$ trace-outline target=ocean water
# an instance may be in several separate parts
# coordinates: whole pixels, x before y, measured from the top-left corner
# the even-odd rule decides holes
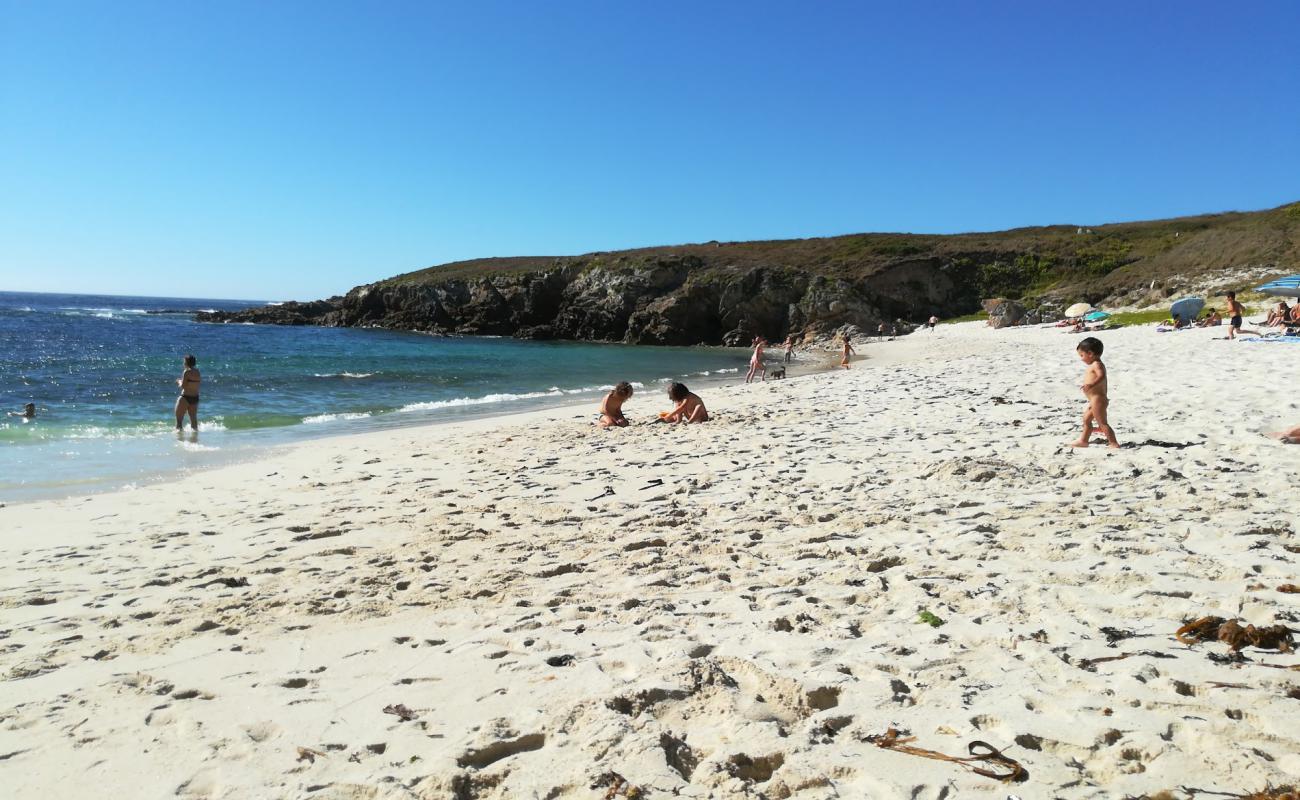
[[[748,354],[735,349],[638,347],[582,343],[530,342],[494,337],[441,337],[376,330],[194,323],[194,310],[248,308],[261,302],[202,299],[0,293],[0,502],[72,495],[164,479],[184,470],[253,457],[267,449],[307,438],[500,414],[597,400],[603,390],[619,380],[631,380],[639,391],[661,399],[666,381],[707,385],[742,375]],[[175,434],[173,411],[185,353],[195,353],[202,376],[199,435]],[[30,422],[5,414],[36,402],[38,417]]]

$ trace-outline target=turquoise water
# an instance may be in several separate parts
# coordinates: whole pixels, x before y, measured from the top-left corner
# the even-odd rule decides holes
[[[175,470],[225,463],[305,438],[517,412],[547,406],[596,401],[603,389],[622,379],[659,396],[666,381],[711,384],[744,370],[747,353],[733,349],[638,347],[581,343],[530,342],[490,337],[440,337],[375,330],[204,324],[191,321],[194,310],[242,308],[261,303],[223,300],[0,293],[0,502],[83,493],[156,479]],[[195,353],[202,378],[199,435],[175,435],[173,412],[183,354]],[[39,407],[35,422],[3,415],[30,401]]]

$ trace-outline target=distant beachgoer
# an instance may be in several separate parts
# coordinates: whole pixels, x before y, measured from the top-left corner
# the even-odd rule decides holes
[[[1230,316],[1229,325],[1229,329],[1227,338],[1231,340],[1235,339],[1238,334],[1243,334],[1247,333],[1259,336],[1259,331],[1242,329],[1243,315],[1245,310],[1241,303],[1237,301],[1235,292],[1229,291],[1224,296],[1227,301],[1228,311]]]
[[[688,424],[708,421],[709,417],[706,409],[701,399],[693,393],[682,383],[674,382],[668,388],[667,392],[668,396],[676,405],[672,411],[659,413],[660,418],[663,422]]]
[[[766,381],[766,367],[763,358],[766,341],[763,337],[754,337],[753,344],[754,349],[745,382],[750,383],[756,372],[760,370],[763,374],[762,380]]]
[[[927,326],[932,332],[936,328],[939,321],[938,316],[932,315],[927,322]]]
[[[192,430],[198,431],[197,414],[199,403],[199,392],[201,377],[196,367],[196,357],[188,353],[184,358],[185,369],[181,378],[177,379],[176,383],[180,389],[180,395],[177,400],[175,408],[176,430],[182,430],[184,417],[188,414]]]
[[[794,343],[793,336],[791,333],[784,342],[784,363],[788,365],[791,361],[794,348]]]
[[[885,323],[881,322],[878,327],[877,333],[880,340],[883,341],[886,334],[886,327]]]
[[[840,364],[844,369],[849,369],[851,358],[855,353],[851,345],[850,338],[847,334],[842,337],[842,358]]]
[[[632,385],[628,382],[624,381],[618,383],[604,398],[600,407],[600,417],[598,423],[599,427],[606,428],[613,426],[623,427],[628,426],[629,422],[621,409],[625,401],[633,396],[634,391]]]
[[[1200,327],[1205,327],[1218,326],[1222,324],[1222,319],[1218,313],[1214,308],[1210,308],[1209,313],[1199,324]]]
[[[12,411],[8,412],[8,416],[14,417],[18,417],[29,420],[36,418],[36,407],[34,403],[29,403],[24,406],[23,411],[19,412]]]
[[[1106,369],[1101,360],[1104,344],[1094,337],[1087,337],[1078,344],[1077,351],[1082,361],[1087,365],[1083,382],[1080,387],[1088,401],[1088,407],[1083,416],[1083,431],[1079,440],[1073,443],[1074,447],[1089,447],[1091,434],[1099,432],[1105,436],[1109,447],[1118,448],[1119,444],[1108,421],[1108,382]]]

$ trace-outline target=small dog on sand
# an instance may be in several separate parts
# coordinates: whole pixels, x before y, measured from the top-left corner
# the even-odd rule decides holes
[[[784,379],[786,376],[786,370],[784,366],[779,366],[771,369],[769,376],[773,379]]]

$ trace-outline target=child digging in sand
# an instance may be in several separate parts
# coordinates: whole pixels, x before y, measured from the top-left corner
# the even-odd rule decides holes
[[[631,398],[634,392],[633,388],[629,382],[624,381],[618,383],[605,397],[601,404],[600,411],[600,417],[597,423],[600,428],[615,427],[624,427],[630,423],[623,413],[622,406],[627,399]]]
[[[1107,414],[1108,404],[1108,386],[1106,369],[1101,360],[1103,345],[1101,341],[1093,337],[1087,337],[1078,344],[1077,351],[1081,359],[1087,366],[1081,388],[1088,401],[1088,407],[1083,416],[1083,429],[1080,439],[1073,443],[1073,447],[1089,447],[1092,432],[1099,432],[1105,435],[1109,448],[1118,448],[1119,444],[1108,422]]]
[[[708,421],[709,417],[702,400],[696,395],[690,392],[684,384],[676,382],[670,385],[667,391],[669,398],[676,404],[672,412],[660,412],[660,420],[669,423],[680,423],[687,424]]]

